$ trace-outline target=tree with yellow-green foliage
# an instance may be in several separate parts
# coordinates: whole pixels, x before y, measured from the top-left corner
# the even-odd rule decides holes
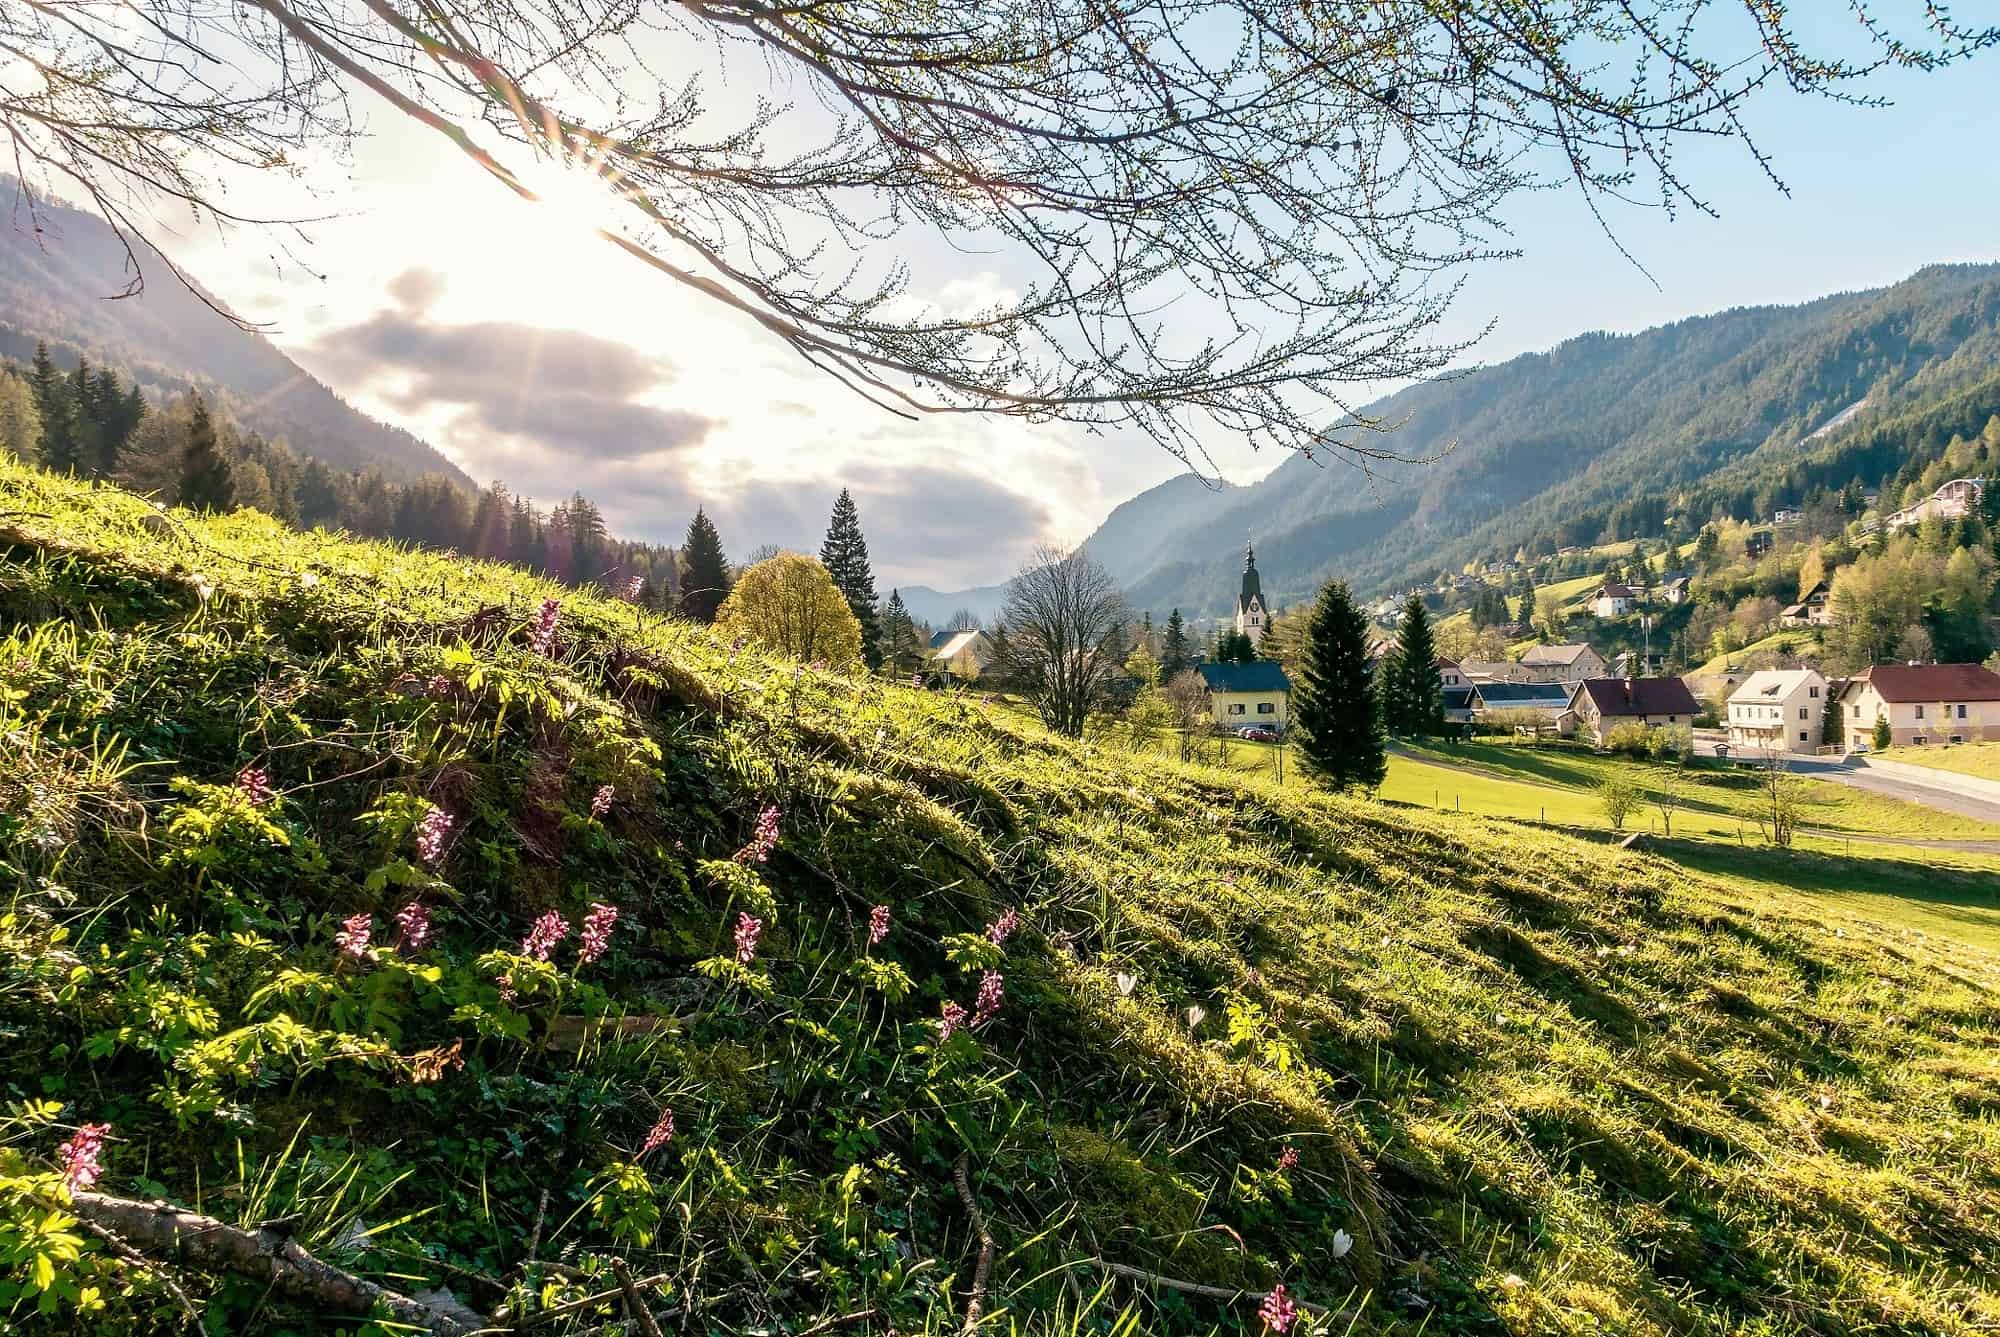
[[[36,458],[36,449],[41,430],[41,420],[33,389],[27,381],[7,371],[0,370],[0,451],[29,462]]]
[[[716,627],[725,639],[743,636],[795,659],[844,667],[862,658],[862,628],[825,567],[817,560],[797,553],[782,552],[745,570],[717,612]]]

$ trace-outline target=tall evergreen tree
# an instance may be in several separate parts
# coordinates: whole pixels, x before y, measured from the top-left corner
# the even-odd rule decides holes
[[[96,377],[86,358],[80,357],[76,371],[69,378],[67,391],[70,407],[71,459],[68,464],[73,471],[96,473],[103,460],[104,424]]]
[[[1536,592],[1532,569],[1524,565],[1520,574],[1520,596],[1517,605],[1517,616],[1515,620],[1525,625],[1532,625],[1535,616]]]
[[[883,662],[881,625],[878,619],[876,594],[867,546],[859,524],[857,508],[848,490],[843,488],[834,505],[829,526],[823,542],[820,559],[861,626],[864,660],[871,671],[880,668]]]
[[[882,661],[892,673],[901,676],[917,671],[922,665],[923,644],[915,623],[897,589],[893,589],[883,612],[880,630],[880,651]]]
[[[1421,596],[1413,593],[1405,602],[1396,647],[1378,670],[1380,680],[1379,699],[1384,722],[1390,732],[1415,737],[1428,737],[1442,732],[1444,721],[1441,683],[1436,666],[1436,649],[1427,608]]]
[[[1166,625],[1161,655],[1163,681],[1169,681],[1192,664],[1192,654],[1183,618],[1179,609],[1173,608]]]
[[[202,398],[197,394],[193,398],[187,442],[182,451],[179,504],[195,511],[227,511],[235,505],[235,486],[230,463],[222,451],[212,420]]]
[[[1375,692],[1367,660],[1369,622],[1344,582],[1332,581],[1322,588],[1308,621],[1299,681],[1295,687],[1293,720],[1304,762],[1312,772],[1335,787],[1378,787],[1386,773],[1386,756]]]
[[[684,574],[682,587],[681,610],[684,615],[698,621],[712,623],[720,606],[732,586],[730,571],[717,530],[699,507],[690,524],[683,547]]]
[[[54,365],[45,341],[38,341],[36,353],[31,365],[30,380],[40,416],[40,436],[37,447],[41,466],[56,472],[74,472],[79,465],[74,428],[74,406],[64,379]]]

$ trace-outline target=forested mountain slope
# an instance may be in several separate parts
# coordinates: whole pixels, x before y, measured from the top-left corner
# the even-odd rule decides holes
[[[1138,607],[1219,612],[1233,590],[1245,534],[1255,536],[1266,593],[1290,602],[1336,574],[1365,592],[1407,585],[1474,558],[1510,555],[1521,545],[1548,547],[1652,534],[1681,493],[1724,481],[1758,501],[1788,500],[1764,485],[1802,452],[1832,450],[1881,420],[1951,398],[2000,372],[2000,266],[1933,266],[1890,288],[1834,296],[1801,306],[1736,309],[1624,336],[1593,334],[1454,379],[1409,388],[1368,409],[1397,428],[1386,444],[1407,457],[1438,457],[1432,465],[1380,465],[1369,478],[1339,458],[1291,459],[1254,486],[1209,493],[1211,505],[1189,513],[1186,487],[1171,493],[1171,507],[1146,494],[1120,510],[1120,532],[1172,529],[1174,544],[1147,555],[1114,540],[1104,556]]]
[[[918,692],[732,650],[703,630],[480,562],[291,533],[259,515],[165,516],[129,495],[0,465],[1,868],[11,893],[0,930],[0,1313],[74,1331],[180,1330],[183,1301],[215,1332],[352,1330],[361,1306],[442,1333],[515,1328],[565,1337],[657,1307],[669,1332],[957,1332],[971,1307],[1033,1333],[1254,1331],[1276,1286],[1332,1333],[1972,1335],[2000,1326],[2000,962],[1644,857],[1545,833],[1239,781],[1052,738],[967,695]],[[212,1217],[172,1239],[156,1199]],[[301,1278],[300,1248],[336,1271]]]
[[[80,354],[136,378],[155,403],[190,387],[221,398],[244,428],[287,440],[294,449],[344,471],[372,466],[390,480],[407,481],[435,472],[470,488],[472,480],[436,450],[402,429],[378,421],[354,409],[261,336],[235,326],[176,280],[159,257],[148,252],[144,292],[118,299],[130,271],[121,242],[99,217],[79,210],[53,206],[40,211],[41,234],[29,229],[25,207],[0,211],[0,356],[26,364],[43,338],[63,370],[73,369]],[[0,200],[15,201],[15,180],[0,175]]]

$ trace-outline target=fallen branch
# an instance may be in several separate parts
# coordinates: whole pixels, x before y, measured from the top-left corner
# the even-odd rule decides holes
[[[873,1306],[824,1319],[796,1333],[792,1337],[818,1337],[822,1334],[837,1328],[864,1321],[879,1316],[879,1309]]]
[[[111,1232],[129,1247],[151,1256],[168,1258],[194,1267],[232,1272],[266,1281],[275,1292],[361,1317],[383,1309],[398,1322],[427,1331],[438,1337],[469,1337],[476,1327],[441,1309],[403,1295],[317,1259],[294,1240],[271,1232],[248,1230],[162,1202],[142,1202],[86,1192],[73,1193],[68,1209],[84,1222]]]
[[[962,1330],[965,1335],[976,1331],[983,1308],[996,1244],[987,1227],[985,1218],[972,1193],[967,1172],[967,1159],[962,1156],[954,1168],[954,1178],[958,1194],[969,1216],[980,1241],[980,1252],[977,1260]]]
[[[1232,1302],[1259,1297],[1262,1293],[1235,1287],[1226,1287],[1186,1281],[1100,1258],[1086,1259],[1084,1264],[1127,1279],[1189,1295]],[[1356,1311],[1332,1311],[1296,1300],[1297,1309],[1309,1315],[1328,1316],[1336,1320],[1350,1320],[1358,1315]]]
[[[622,1258],[614,1258],[610,1264],[618,1282],[629,1316],[644,1337],[663,1337],[660,1327],[644,1301],[631,1276],[629,1268]]]

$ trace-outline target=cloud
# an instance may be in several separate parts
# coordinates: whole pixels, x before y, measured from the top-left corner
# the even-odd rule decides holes
[[[318,336],[308,358],[337,383],[372,390],[402,413],[422,414],[442,408],[456,410],[451,429],[458,439],[477,444],[480,434],[532,438],[576,455],[599,458],[635,458],[679,450],[703,441],[717,420],[689,411],[659,407],[643,398],[671,385],[675,373],[670,361],[621,343],[576,331],[543,329],[507,321],[436,325],[421,318],[420,305],[434,299],[443,282],[427,271],[411,270],[398,277],[389,288],[406,306]]]
[[[387,291],[403,310],[413,316],[421,314],[429,309],[443,292],[445,285],[445,278],[435,270],[419,267],[404,271],[389,283]]]

